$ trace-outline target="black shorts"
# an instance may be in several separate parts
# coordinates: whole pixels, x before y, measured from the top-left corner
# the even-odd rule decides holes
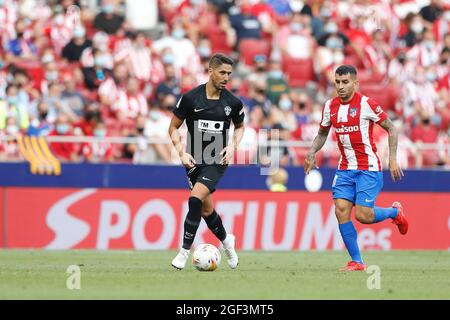
[[[205,185],[209,190],[211,194],[216,190],[215,188],[217,184],[220,180],[225,171],[226,171],[227,165],[220,165],[216,164],[214,165],[206,165],[196,166],[190,169],[186,168],[186,172],[190,189],[192,190],[195,184],[195,183],[199,182]]]

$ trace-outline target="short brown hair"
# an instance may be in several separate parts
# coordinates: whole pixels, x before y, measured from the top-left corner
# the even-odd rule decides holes
[[[212,56],[209,62],[209,67],[214,68],[216,68],[223,64],[227,64],[232,66],[234,63],[234,61],[232,59],[225,55],[221,53],[217,53]]]

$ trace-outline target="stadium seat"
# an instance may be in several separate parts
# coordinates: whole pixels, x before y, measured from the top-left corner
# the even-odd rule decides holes
[[[293,58],[288,55],[283,55],[282,66],[283,71],[287,77],[289,85],[292,87],[305,87],[309,81],[314,81],[315,79],[313,64],[313,59],[299,59]]]
[[[241,54],[241,58],[244,63],[249,66],[254,64],[254,57],[257,55],[264,55],[268,58],[270,55],[271,45],[269,41],[264,39],[242,39],[239,44],[239,49]]]
[[[206,35],[210,42],[212,51],[213,53],[218,52],[220,52],[226,54],[230,54],[232,51],[232,47],[227,44],[227,38],[226,33],[222,30],[218,28],[212,28],[212,30],[208,31]]]
[[[378,102],[382,106],[385,111],[390,110],[394,111],[396,102],[399,94],[397,88],[387,85],[361,84],[360,87],[360,92],[365,95],[368,96]]]

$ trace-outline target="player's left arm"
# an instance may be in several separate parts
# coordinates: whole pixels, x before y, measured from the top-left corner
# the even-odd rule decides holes
[[[392,179],[395,181],[400,180],[404,175],[402,170],[397,161],[397,155],[398,135],[397,131],[391,120],[387,118],[379,123],[382,128],[388,132],[389,156],[389,167]]]
[[[229,163],[232,158],[233,155],[236,151],[243,137],[245,129],[244,122],[234,124],[234,129],[232,138],[230,144],[222,150],[221,155],[223,156],[221,162],[224,165]]]

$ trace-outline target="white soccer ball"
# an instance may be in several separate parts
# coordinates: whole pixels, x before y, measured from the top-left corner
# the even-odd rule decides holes
[[[213,271],[219,267],[221,260],[221,255],[219,250],[214,245],[208,244],[200,244],[195,250],[193,254],[192,261],[193,265],[200,271]]]

